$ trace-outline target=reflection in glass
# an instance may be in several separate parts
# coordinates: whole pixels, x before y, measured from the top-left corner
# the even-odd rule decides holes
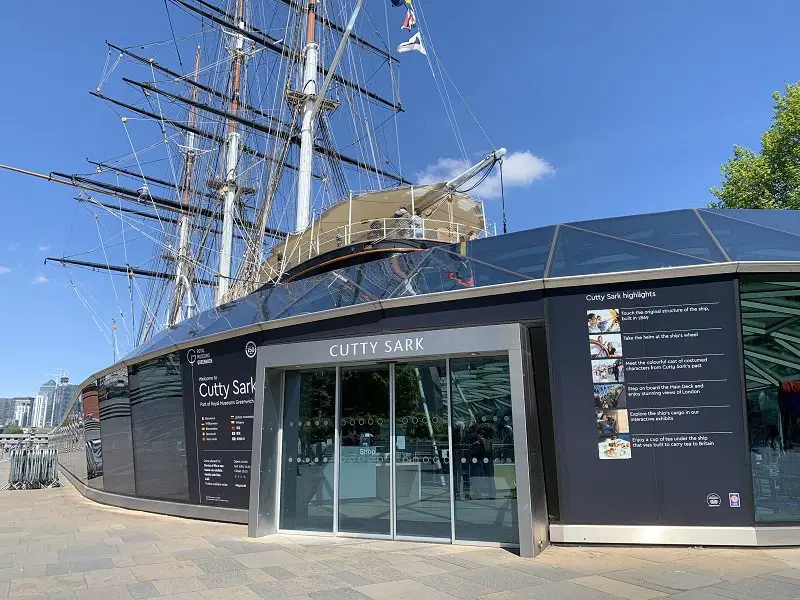
[[[339,495],[339,531],[357,533],[390,534],[390,473],[389,367],[375,365],[364,367],[343,368],[341,372],[340,453]]]
[[[130,367],[130,396],[136,490],[139,497],[185,502],[189,500],[181,373],[178,353],[172,353]]]
[[[100,431],[102,443],[102,462],[103,468],[102,487],[103,491],[135,496],[135,490],[130,406],[127,367],[104,376],[98,382],[98,399],[100,418]]]
[[[800,523],[800,278],[781,275],[780,279],[750,278],[741,280],[741,300],[748,416],[748,429],[757,522]]]
[[[85,454],[87,477],[90,486],[102,489],[102,483],[103,467],[100,430],[98,386],[90,385],[82,390],[83,425],[85,441]]]
[[[335,408],[336,375],[335,368],[326,370],[286,372],[283,417],[283,429],[280,524],[281,529],[333,532]]]
[[[395,371],[395,440],[396,534],[402,536],[421,536],[451,539],[448,409],[446,362],[437,362],[398,364]]]
[[[457,540],[518,543],[518,521],[514,450],[514,439],[508,357],[476,357],[450,360],[450,392],[452,400],[452,426],[454,461],[455,534]]]

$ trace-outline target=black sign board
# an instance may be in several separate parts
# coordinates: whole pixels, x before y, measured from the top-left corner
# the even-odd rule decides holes
[[[753,521],[751,485],[745,440],[734,281],[711,280],[701,283],[682,284],[655,282],[651,285],[594,287],[549,298],[547,308],[552,370],[561,516],[564,524],[643,525],[751,525]]]
[[[195,347],[181,352],[181,360],[187,441],[187,464],[189,468],[190,499],[193,503],[244,509],[248,508],[253,425],[256,341],[247,337]]]

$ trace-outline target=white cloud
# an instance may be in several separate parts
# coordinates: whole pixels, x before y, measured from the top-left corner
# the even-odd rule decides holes
[[[5,274],[11,272],[12,269],[4,265],[0,265],[0,275]]]
[[[510,153],[503,158],[503,179],[506,188],[521,187],[527,187],[537,180],[555,173],[554,167],[544,160],[528,151]],[[442,158],[417,175],[420,184],[428,184],[446,181],[461,173],[473,164],[462,159]],[[492,172],[472,193],[476,196],[484,198],[496,198],[501,196],[500,168],[496,167]],[[471,185],[478,180],[473,178],[473,182],[464,185]]]
[[[46,284],[50,281],[49,280],[44,274],[40,273],[36,275],[36,277],[31,281],[35,285]]]
[[[40,245],[38,246],[37,247],[37,251],[40,252],[44,252],[50,249],[52,247],[48,245]]]
[[[10,243],[8,247],[8,251],[15,251],[19,248],[20,244],[21,243],[15,242],[17,243]]]

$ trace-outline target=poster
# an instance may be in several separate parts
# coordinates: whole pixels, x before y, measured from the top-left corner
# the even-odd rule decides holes
[[[563,523],[587,524],[752,525],[751,490],[744,428],[734,282],[711,280],[701,283],[654,282],[648,286],[594,287],[548,299],[557,452]]]
[[[248,509],[254,406],[255,367],[257,346],[254,339],[238,339],[195,347],[181,352],[181,360],[187,440],[187,458],[191,502],[200,504],[242,509]]]

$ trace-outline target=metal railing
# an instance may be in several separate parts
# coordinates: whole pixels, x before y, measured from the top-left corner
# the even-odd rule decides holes
[[[309,231],[295,238],[288,238],[289,252],[282,258],[281,271],[288,270],[305,261],[336,249],[354,244],[372,242],[376,243],[386,240],[423,240],[447,243],[453,243],[495,236],[494,224],[489,224],[486,229],[479,229],[473,226],[452,222],[419,217],[367,219],[320,232],[317,222],[313,222]]]

